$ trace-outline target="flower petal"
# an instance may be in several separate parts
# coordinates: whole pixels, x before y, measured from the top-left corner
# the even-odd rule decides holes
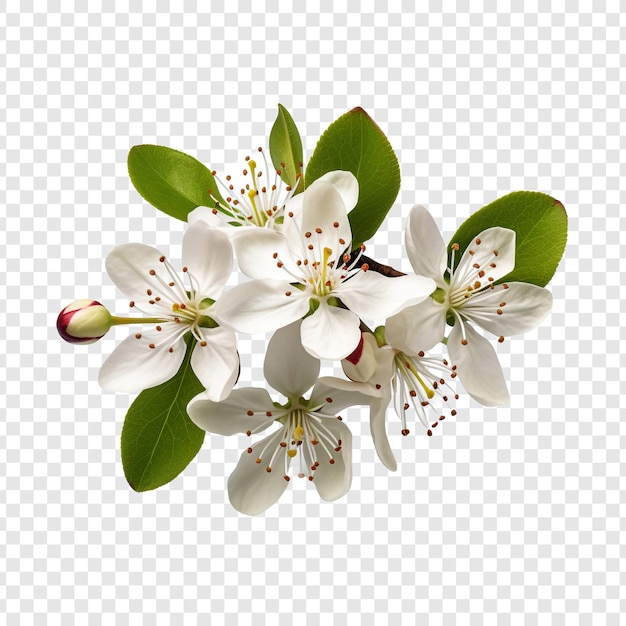
[[[287,249],[285,238],[277,232],[267,229],[244,227],[237,229],[237,234],[233,236],[232,240],[239,266],[242,272],[250,278],[259,279],[289,280],[289,278],[284,269],[278,266],[279,262],[288,264],[289,269],[292,269],[290,264],[291,254]]]
[[[300,333],[301,322],[299,320],[276,331],[270,340],[267,349],[264,364],[264,375],[270,386],[289,398],[296,400],[305,394],[314,384],[318,377],[320,368],[319,360],[305,351],[301,344]]]
[[[163,291],[163,287],[156,281],[155,275],[151,275],[150,271],[163,272],[163,265],[159,260],[164,256],[158,249],[139,243],[129,243],[116,246],[107,256],[105,262],[106,271],[112,280],[124,295],[131,300],[141,304],[143,310],[154,310],[157,315],[160,307],[148,304],[148,290],[158,289]],[[168,274],[167,283],[171,280]]]
[[[550,311],[552,306],[552,294],[547,290],[536,285],[524,283],[508,283],[506,288],[502,285],[496,286],[468,299],[461,309],[462,314],[486,330],[498,336],[507,336],[521,334],[533,329],[541,323]]]
[[[324,420],[324,426],[331,431],[335,439],[340,439],[342,443],[340,451],[333,454],[334,463],[330,463],[328,458],[319,458],[320,464],[313,473],[313,482],[321,498],[325,500],[335,500],[346,494],[350,487],[352,478],[352,435],[347,426],[336,420]]]
[[[230,226],[227,221],[229,218],[221,212],[214,213],[212,208],[201,206],[191,211],[187,216],[187,221],[190,225],[195,223],[201,221],[213,227],[222,229],[227,235],[236,231],[237,227]]]
[[[323,300],[316,311],[311,315],[303,320],[301,327],[301,338],[302,344],[307,352],[318,359],[340,360],[353,352],[360,340],[360,322],[358,316],[348,310],[329,305]]]
[[[273,331],[303,317],[309,311],[309,295],[305,292],[293,287],[287,282],[271,280],[254,280],[247,283],[242,284],[226,292],[211,309],[211,316],[221,325],[229,327],[239,332],[252,333]]]
[[[334,377],[322,377],[316,383],[311,395],[309,402],[309,407],[326,406],[321,410],[325,413],[331,413],[335,416],[344,409],[348,407],[362,405],[369,405],[373,393],[370,385],[366,383],[360,383],[346,380]]]
[[[351,172],[342,170],[329,171],[318,179],[324,181],[331,183],[339,193],[348,212],[352,210],[356,206],[359,195],[359,185],[357,179]]]
[[[115,349],[102,365],[99,374],[98,381],[103,390],[133,393],[164,383],[176,374],[184,358],[186,347],[178,325],[174,323],[163,323],[161,332],[153,328],[129,336],[120,344]]]
[[[408,217],[405,234],[405,242],[408,256],[415,273],[434,279],[440,287],[444,287],[443,278],[447,265],[447,253],[445,244],[436,223],[427,209],[419,205],[415,205],[411,210]]]
[[[278,500],[287,487],[288,483],[284,478],[283,466],[290,461],[286,454],[286,449],[279,446],[282,434],[282,429],[254,445],[252,453],[244,452],[241,457],[237,466],[228,481],[229,498],[233,507],[244,514],[255,515],[262,513]],[[275,449],[279,449],[271,472],[266,471],[267,465]],[[257,455],[267,446],[266,458],[260,463],[256,463]]]
[[[371,319],[384,319],[397,313],[408,306],[415,305],[427,298],[436,288],[435,282],[430,278],[414,275],[409,275],[390,278],[373,271],[361,271],[348,280],[341,283],[331,292],[341,299],[346,306],[360,317]]]
[[[410,355],[416,355],[422,350],[430,349],[443,339],[445,332],[445,317],[446,311],[445,307],[428,297],[423,303],[405,309],[387,320],[385,326],[385,338],[391,346]]]
[[[206,392],[194,397],[188,404],[187,409],[189,416],[196,425],[208,432],[223,435],[230,435],[252,431],[258,432],[270,426],[275,418],[266,416],[267,411],[272,412],[275,408],[266,389],[248,388],[234,390],[224,401],[216,402],[209,399]],[[250,411],[254,415],[249,415]]]
[[[467,345],[461,343],[463,336],[459,320],[457,320],[449,336],[447,346],[452,361],[457,367],[458,375],[467,392],[476,400],[485,406],[494,406],[507,404],[509,400],[509,394],[502,370],[495,352],[489,341],[476,332],[469,323],[463,323]]]
[[[516,235],[515,231],[500,227],[493,227],[483,231],[474,239],[469,244],[463,254],[450,282],[451,291],[473,284],[477,281],[484,285],[496,281],[510,273],[515,267],[515,245]]]
[[[239,375],[239,356],[237,350],[236,337],[232,330],[222,327],[216,328],[200,328],[199,333],[202,337],[206,346],[196,342],[191,358],[191,365],[194,372],[206,390],[207,396],[216,402],[223,400],[229,395]]]
[[[384,388],[384,394],[380,397],[371,398],[370,409],[370,429],[375,449],[380,460],[390,471],[396,471],[397,464],[389,442],[386,430],[386,414],[391,398],[391,388],[389,384]]]
[[[182,258],[183,266],[188,268],[188,272],[197,295],[201,298],[209,298],[216,300],[222,293],[227,280],[230,276],[233,268],[233,251],[228,236],[222,231],[212,228],[203,221],[197,221],[188,227],[183,238],[182,251]]]
[[[303,204],[302,211],[290,218],[288,212],[285,218],[285,224],[284,235],[294,260],[309,258],[314,258],[319,261],[324,260],[324,249],[328,247],[332,252],[327,261],[335,261],[350,245],[352,237],[348,219],[346,206],[340,193],[334,185],[322,179],[317,179],[303,194]]]

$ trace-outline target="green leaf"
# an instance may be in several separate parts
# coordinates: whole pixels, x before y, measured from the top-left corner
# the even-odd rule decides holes
[[[516,254],[514,270],[499,282],[524,282],[531,283],[544,287],[553,276],[564,252],[567,236],[567,214],[561,202],[545,194],[537,192],[522,191],[511,193],[494,201],[469,217],[460,227],[451,240],[448,249],[449,255],[452,243],[459,243],[460,251],[455,256],[455,268],[471,240],[487,228],[497,226],[511,229],[516,232]]]
[[[121,454],[124,471],[127,481],[134,490],[140,492],[154,489],[171,481],[182,472],[195,457],[200,449],[206,432],[199,428],[191,421],[186,412],[187,403],[196,395],[202,392],[204,388],[191,369],[190,362],[192,349],[195,342],[190,342],[182,364],[177,374],[170,380],[158,386],[145,390],[139,394],[127,413],[121,436]]]
[[[353,250],[374,235],[380,226],[396,198],[400,187],[400,168],[392,147],[382,131],[362,108],[355,108],[342,116],[330,125],[320,139],[307,166],[306,177],[306,185],[308,186],[327,172],[335,170],[345,170],[353,173],[359,184],[359,198],[357,204],[349,214],[353,238]]]
[[[128,169],[131,180],[136,189],[144,199],[161,211],[175,218],[185,221],[189,212],[198,206],[215,207],[215,201],[211,198],[211,194],[222,203],[226,204],[218,190],[217,184],[210,170],[194,158],[184,153],[164,146],[152,145],[141,145],[132,147],[128,156]]]
[[[302,178],[297,175],[302,172],[303,162],[303,153],[300,135],[293,119],[287,110],[279,103],[278,108],[278,115],[270,132],[269,145],[270,154],[274,167],[281,172],[281,178],[288,185],[295,188]]]

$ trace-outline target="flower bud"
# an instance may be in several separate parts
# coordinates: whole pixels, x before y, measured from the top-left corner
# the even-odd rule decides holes
[[[376,340],[370,332],[362,333],[360,342],[355,351],[342,360],[342,367],[347,377],[354,381],[361,382],[368,382],[375,372],[377,367],[377,362],[376,353],[378,349]]]
[[[77,344],[87,344],[94,343],[104,336],[112,326],[112,317],[110,313],[103,305],[96,301],[88,299],[82,299],[74,302],[63,309],[57,319],[57,329],[61,337],[70,343]]]

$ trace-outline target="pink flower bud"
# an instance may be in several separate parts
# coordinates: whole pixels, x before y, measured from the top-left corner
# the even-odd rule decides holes
[[[368,382],[376,370],[377,364],[376,353],[378,349],[376,340],[372,334],[368,332],[362,334],[360,342],[355,351],[342,360],[342,367],[347,377],[354,381],[361,382]]]
[[[112,326],[112,318],[110,313],[103,305],[96,301],[88,299],[82,299],[74,302],[63,309],[57,319],[57,329],[61,337],[70,343],[77,344],[87,344],[94,343],[104,336]]]

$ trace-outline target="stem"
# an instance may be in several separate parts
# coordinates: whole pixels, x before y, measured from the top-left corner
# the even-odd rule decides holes
[[[111,316],[111,325],[113,326],[117,325],[132,324],[138,323],[139,324],[143,324],[162,323],[168,321],[168,320],[161,318],[149,318],[141,317],[137,318],[129,317],[125,317]]]
[[[380,263],[364,255],[361,255],[360,259],[369,266],[368,271],[374,271],[389,277],[397,277],[404,276],[405,274],[388,265]],[[360,251],[360,249],[358,249],[352,253],[350,263],[354,260]]]

